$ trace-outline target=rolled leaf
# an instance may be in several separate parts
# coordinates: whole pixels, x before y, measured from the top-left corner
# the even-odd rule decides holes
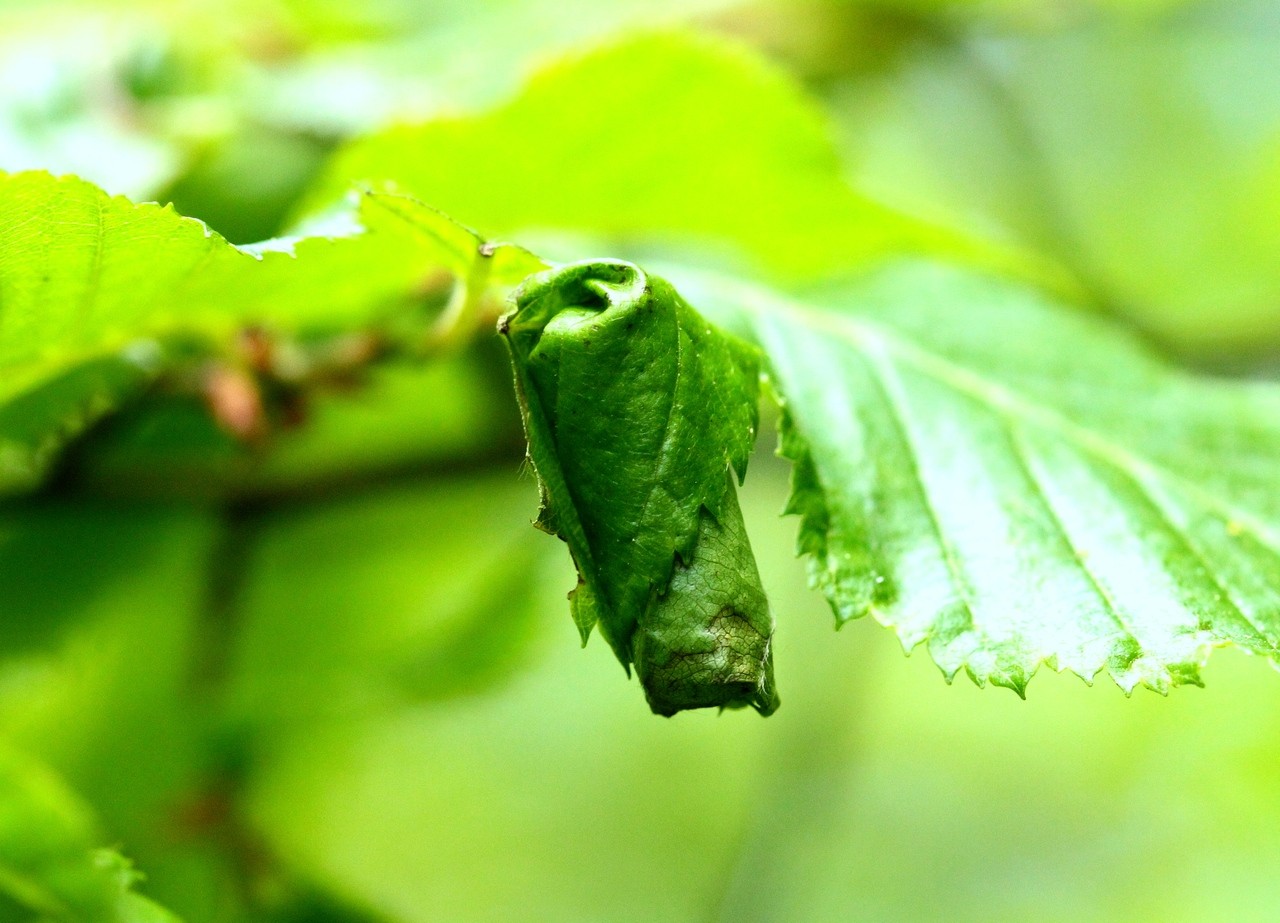
[[[738,707],[750,705],[762,714],[771,714],[779,704],[774,684],[771,648],[773,621],[747,537],[734,486],[730,483],[720,520],[704,511],[692,560],[687,565],[678,563],[667,591],[654,599],[640,618],[633,641],[634,664],[652,711],[669,716],[681,710],[711,706]]]
[[[511,351],[532,464],[538,473],[543,498],[537,525],[566,541],[579,572],[579,585],[571,595],[573,615],[585,640],[596,623],[625,668],[634,663],[653,710],[667,716],[685,708],[752,705],[766,715],[776,707],[770,650],[772,620],[741,519],[731,471],[743,478],[758,424],[759,357],[754,348],[708,323],[665,282],[624,261],[574,263],[532,277],[515,293],[515,307],[498,325]]]

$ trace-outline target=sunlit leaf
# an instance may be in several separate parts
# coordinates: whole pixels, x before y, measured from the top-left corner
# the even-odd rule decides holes
[[[311,202],[322,206],[353,182],[389,180],[487,232],[572,231],[615,242],[614,252],[624,256],[638,242],[702,248],[789,275],[821,273],[896,251],[949,253],[961,258],[1013,264],[1013,256],[881,205],[846,184],[823,117],[790,79],[738,47],[706,38],[647,34],[561,61],[539,72],[514,100],[487,113],[395,127],[355,143],[337,156]]]
[[[11,426],[0,434],[0,493],[37,484],[60,443],[137,393],[164,368],[164,349],[185,344],[211,352],[228,349],[239,331],[254,325],[284,336],[327,330],[357,330],[383,315],[389,303],[410,293],[434,270],[475,282],[475,289],[513,284],[543,263],[522,250],[500,245],[482,248],[480,238],[435,211],[403,197],[372,194],[360,196],[358,213],[337,212],[309,237],[274,240],[249,248],[233,246],[202,224],[155,205],[136,205],[79,180],[28,173],[0,176],[0,307],[6,319],[0,334],[0,422]],[[20,400],[24,407],[5,416],[5,407]],[[96,371],[82,371],[85,363],[99,363]]]
[[[976,680],[1022,690],[1042,662],[1090,678],[1105,668],[1124,689],[1195,683],[1211,647],[1231,643],[1275,658],[1280,629],[1280,492],[1274,460],[1280,452],[1280,389],[1187,376],[1164,366],[1106,323],[1080,316],[1026,289],[919,263],[813,295],[809,306],[697,274],[678,277],[687,297],[710,315],[750,335],[763,348],[784,406],[781,451],[796,464],[790,510],[801,516],[799,550],[811,556],[811,580],[827,594],[840,622],[870,613],[896,629],[906,648],[924,643],[948,679],[964,669]]]

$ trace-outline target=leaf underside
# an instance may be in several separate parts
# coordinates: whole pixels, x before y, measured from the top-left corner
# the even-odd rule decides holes
[[[799,551],[808,556],[812,583],[826,594],[840,623],[869,613],[896,631],[907,650],[924,644],[949,681],[962,669],[977,683],[1007,686],[1021,694],[1041,663],[1091,679],[1105,669],[1127,693],[1141,684],[1158,691],[1199,680],[1209,649],[1229,643],[1276,658],[1280,621],[1280,391],[1272,385],[1214,381],[1173,371],[1098,319],[1052,304],[1027,290],[937,265],[905,264],[863,280],[813,293],[804,304],[699,273],[670,272],[694,305],[761,345],[783,407],[780,453],[795,463],[789,512],[800,515]]]

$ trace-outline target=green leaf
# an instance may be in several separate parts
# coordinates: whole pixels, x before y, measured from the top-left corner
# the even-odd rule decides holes
[[[519,97],[485,114],[396,127],[352,144],[336,158],[310,201],[323,207],[353,182],[393,180],[406,190],[493,233],[508,235],[548,230],[587,233],[616,241],[611,251],[626,256],[637,243],[730,250],[737,258],[788,276],[820,273],[893,252],[941,252],[985,262],[1013,263],[1011,255],[877,203],[846,184],[823,117],[790,78],[736,46],[705,37],[646,33],[560,62],[536,74]]]
[[[205,402],[195,395],[154,395],[121,414],[77,448],[67,465],[76,484],[115,496],[183,498],[274,496],[322,492],[377,477],[483,459],[512,448],[519,438],[518,415],[512,403],[509,383],[496,369],[507,360],[495,350],[492,356],[454,355],[423,363],[390,361],[369,369],[356,383],[346,382],[334,389],[313,388],[307,391],[300,424],[275,430],[259,444],[240,440],[212,420]]]
[[[142,877],[115,851],[95,848],[102,838],[91,810],[49,769],[6,748],[0,748],[0,914],[5,898],[43,919],[62,921],[92,920],[107,923],[176,923],[176,917],[130,890]]]
[[[1276,658],[1280,629],[1280,487],[1274,460],[1280,452],[1280,390],[1273,385],[1220,382],[1175,372],[1100,320],[1079,316],[1031,291],[953,270],[916,263],[813,295],[815,308],[710,276],[680,275],[683,291],[709,315],[751,335],[768,355],[770,374],[784,405],[781,452],[796,463],[790,511],[801,515],[800,550],[811,556],[811,580],[827,594],[840,622],[870,613],[896,630],[907,649],[924,643],[949,680],[962,668],[975,679],[1022,690],[1042,662],[1089,679],[1105,668],[1126,692],[1141,684],[1160,691],[1195,682],[1211,647],[1231,643]]]
[[[94,359],[53,374],[47,382],[0,404],[0,494],[28,491],[38,487],[64,446],[78,437],[103,417],[141,393],[152,380],[159,362],[158,351],[145,345],[123,351],[121,356]]]
[[[122,845],[149,875],[149,892],[193,917],[229,889],[215,847],[192,835],[198,824],[188,816],[210,783],[209,714],[194,678],[215,657],[216,626],[205,615],[210,578],[209,565],[217,544],[217,519],[213,511],[153,504],[111,505],[80,498],[70,501],[41,500],[6,504],[0,517],[0,652],[0,740],[40,759],[93,805],[105,831],[94,845]]]
[[[240,330],[257,325],[281,336],[362,328],[384,316],[389,304],[411,292],[433,270],[446,270],[461,279],[459,309],[472,305],[491,287],[511,286],[544,263],[519,248],[489,244],[437,212],[406,198],[372,193],[361,196],[357,213],[337,212],[310,237],[278,239],[250,247],[235,247],[200,223],[153,204],[136,205],[77,179],[27,173],[0,176],[0,308],[6,322],[0,330],[0,463],[0,494],[37,484],[60,445],[95,420],[137,395],[176,353],[163,348],[191,344],[203,352],[227,350]]]
[[[239,629],[230,658],[228,711],[237,724],[278,732],[284,724],[308,724],[392,711],[408,703],[451,698],[497,685],[518,669],[538,621],[530,586],[541,575],[548,550],[529,528],[518,501],[527,489],[509,472],[504,476],[475,477],[365,492],[340,500],[265,513],[253,529],[254,545],[244,564],[243,588],[236,601]]]
[[[604,5],[590,0],[486,0],[480,3],[421,6],[413,3],[382,6],[378,15],[392,13],[395,20],[379,42],[352,42],[349,31],[336,42],[319,44],[298,58],[273,63],[243,89],[243,103],[258,120],[317,133],[349,135],[379,129],[391,123],[488,104],[506,94],[524,77],[532,63],[598,43],[602,37],[709,17],[738,4],[739,0],[618,0]],[[290,10],[290,31],[308,26],[313,4]],[[355,7],[342,7],[340,16],[349,16]]]
[[[538,525],[567,541],[581,578],[571,607],[585,641],[595,622],[625,667],[634,664],[653,711],[668,715],[685,708],[752,705],[766,715],[775,708],[770,646],[773,624],[742,523],[730,467],[743,477],[757,427],[758,357],[753,349],[709,325],[665,282],[619,260],[577,263],[532,277],[515,293],[515,309],[498,323],[511,350],[532,462],[539,475],[543,499]]]
[[[1050,29],[1028,29],[1020,23],[977,26],[979,35],[949,50],[921,42],[886,79],[852,82],[837,101],[856,149],[859,180],[900,202],[966,215],[1013,232],[1013,237],[1065,263],[1097,299],[1183,353],[1267,356],[1280,338],[1274,306],[1280,291],[1280,120],[1280,55],[1269,28],[1257,25],[1258,11],[1247,4],[1203,4],[1174,16],[1157,14],[1141,28],[1125,16],[1094,16]]]

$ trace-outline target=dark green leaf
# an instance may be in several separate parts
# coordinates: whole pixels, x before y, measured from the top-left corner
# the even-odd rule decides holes
[[[624,665],[634,664],[654,710],[667,715],[683,708],[751,704],[767,715],[776,705],[771,669],[772,622],[741,522],[730,467],[742,478],[757,427],[758,358],[753,349],[707,324],[666,282],[620,261],[578,263],[533,277],[517,291],[514,310],[499,322],[512,354],[532,459],[544,494],[539,526],[567,541],[581,577],[571,608],[585,640],[595,622]]]

